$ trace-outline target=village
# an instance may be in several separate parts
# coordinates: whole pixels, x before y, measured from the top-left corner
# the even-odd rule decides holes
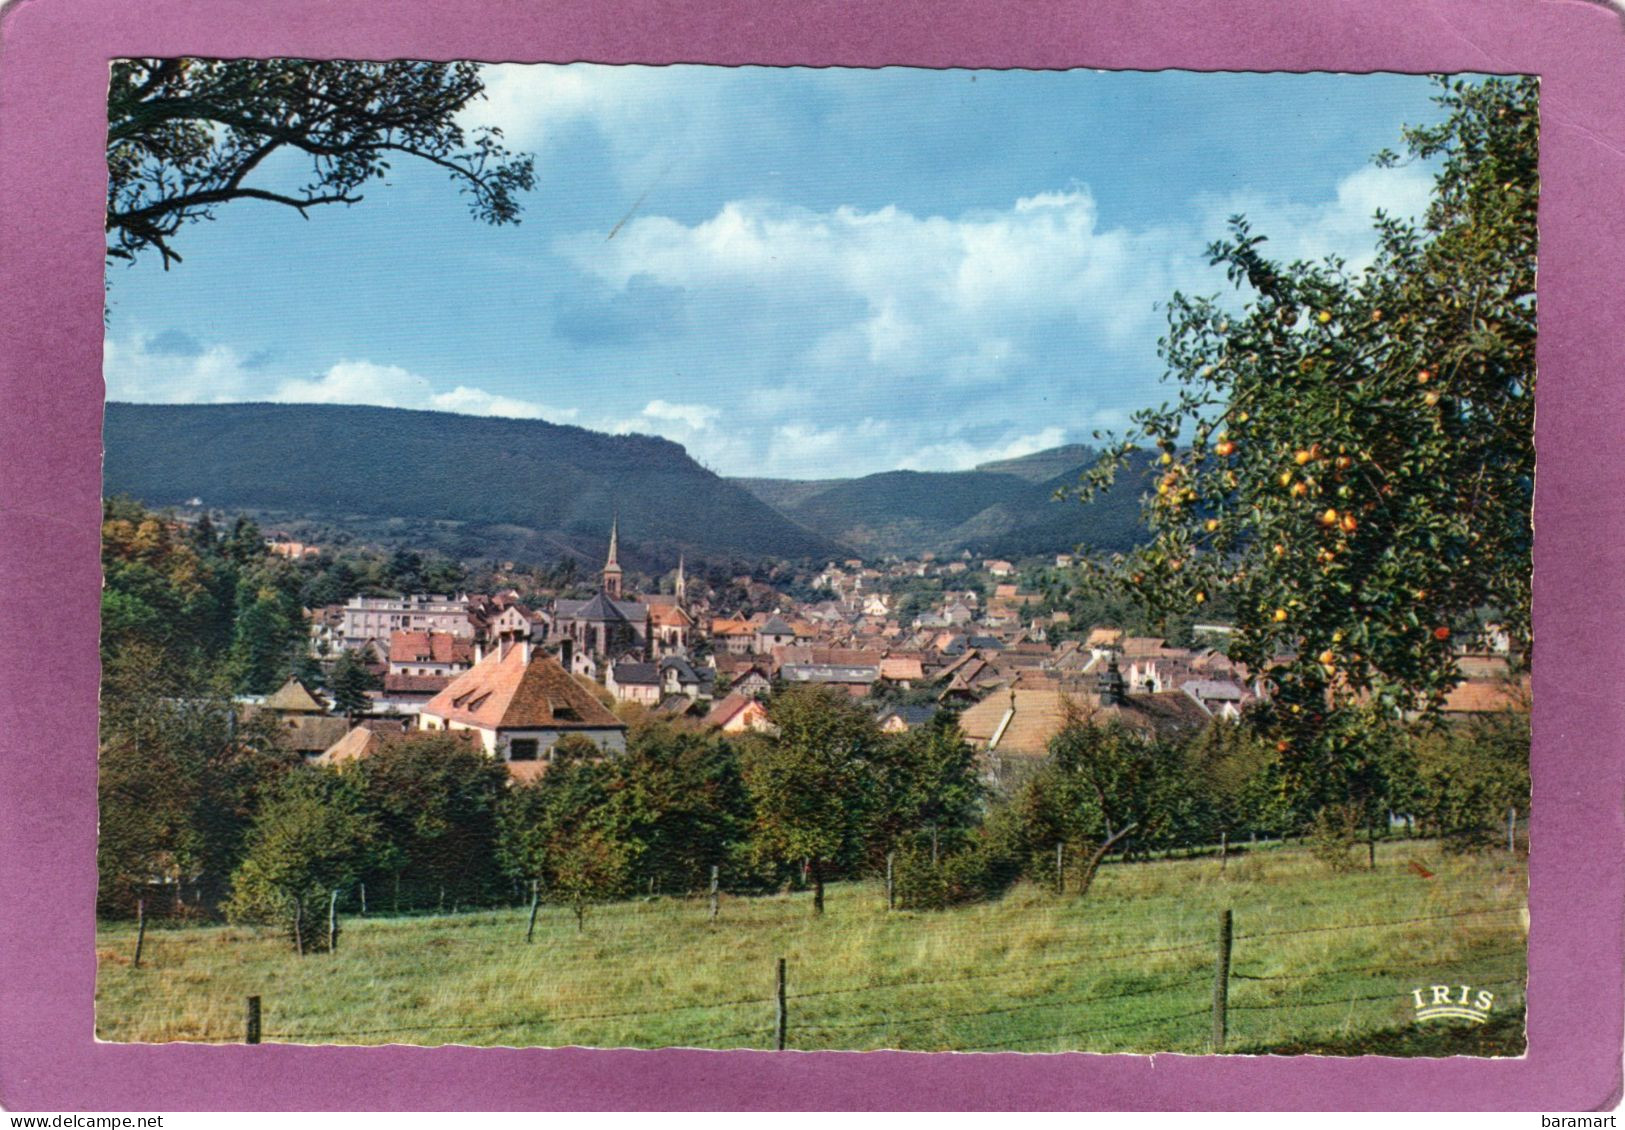
[[[357,657],[374,676],[365,711],[335,712],[321,688],[292,677],[271,695],[240,697],[245,712],[271,712],[287,747],[316,764],[343,764],[419,730],[458,733],[504,764],[515,781],[530,781],[546,771],[554,745],[568,734],[586,738],[608,755],[624,749],[628,719],[655,717],[727,735],[771,731],[773,692],[791,686],[823,684],[869,704],[883,733],[906,733],[950,712],[990,783],[1043,761],[1061,729],[1077,718],[1116,723],[1151,739],[1188,739],[1214,719],[1234,720],[1268,689],[1264,677],[1225,656],[1226,622],[1193,624],[1194,646],[1179,646],[1109,624],[1073,624],[1065,611],[1036,614],[1041,598],[1023,578],[1075,565],[1072,553],[1024,563],[972,558],[830,562],[812,581],[829,599],[803,603],[745,575],[735,582],[775,609],[743,614],[691,593],[683,562],[662,580],[663,593],[625,590],[617,527],[612,526],[608,554],[592,598],[525,601],[514,588],[490,594],[357,596],[343,604],[308,610],[312,655]],[[1491,631],[1485,640],[1457,648],[1463,679],[1443,703],[1443,716],[1461,718],[1507,710],[1519,692],[1511,680],[1505,638]],[[918,578],[938,578],[944,586],[935,604],[905,616],[896,589]],[[316,548],[272,537],[266,546],[280,556],[309,556]]]

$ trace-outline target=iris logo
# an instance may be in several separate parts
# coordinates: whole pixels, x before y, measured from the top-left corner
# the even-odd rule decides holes
[[[1474,990],[1469,984],[1454,985],[1436,985],[1413,989],[1411,993],[1415,1009],[1415,1020],[1421,1021],[1445,1018],[1459,1018],[1482,1024],[1487,1022],[1494,1005],[1495,994],[1486,990]]]

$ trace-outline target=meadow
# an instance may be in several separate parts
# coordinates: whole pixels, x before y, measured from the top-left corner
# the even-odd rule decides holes
[[[344,916],[337,952],[297,956],[273,928],[150,924],[139,969],[133,966],[134,923],[102,923],[98,930],[97,1036],[106,1041],[241,1041],[247,996],[262,997],[264,1042],[360,1044],[773,1048],[777,961],[786,959],[787,1047],[794,1049],[1153,1052],[1209,1052],[1220,910],[1234,914],[1226,1051],[1415,1054],[1521,1054],[1525,970],[1526,861],[1503,853],[1451,857],[1427,840],[1382,844],[1374,870],[1332,871],[1300,847],[1258,847],[1220,863],[1212,856],[1106,866],[1085,898],[1023,883],[998,901],[942,912],[888,911],[880,883],[852,882],[829,887],[826,915],[814,918],[808,894],[723,899],[714,923],[705,897],[637,900],[589,908],[581,930],[569,908],[543,905],[531,944],[526,944],[527,908],[415,917]],[[1492,1023],[1414,1021],[1412,989],[1433,984],[1470,985],[1496,994]]]

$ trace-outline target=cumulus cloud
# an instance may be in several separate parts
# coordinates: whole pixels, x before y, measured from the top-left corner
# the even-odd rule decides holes
[[[200,346],[187,353],[165,345],[162,340],[137,335],[125,340],[108,339],[104,344],[104,376],[109,400],[168,403],[219,403],[237,401],[322,404],[355,404],[570,422],[580,413],[574,408],[558,408],[465,385],[438,393],[429,379],[399,366],[348,360],[337,362],[316,377],[294,377],[266,371],[259,355],[244,356],[225,345]]]
[[[960,439],[926,445],[906,456],[899,466],[903,469],[928,470],[965,470],[987,462],[1016,458],[1061,446],[1068,441],[1067,431],[1060,427],[1052,426],[987,445],[979,445]]]
[[[233,349],[220,344],[183,351],[165,347],[162,341],[136,334],[124,340],[105,340],[103,370],[108,400],[195,403],[224,402],[247,399],[254,385],[246,359]]]
[[[1339,181],[1334,199],[1313,204],[1255,191],[1199,199],[1198,208],[1204,228],[1214,234],[1224,231],[1226,217],[1239,213],[1247,215],[1255,232],[1269,236],[1263,252],[1284,261],[1304,260],[1317,261],[1334,254],[1347,260],[1350,269],[1358,272],[1374,260],[1373,217],[1380,210],[1395,218],[1420,219],[1427,208],[1434,182],[1434,172],[1422,165],[1415,164],[1386,168],[1373,165],[1360,168]]]
[[[675,404],[657,399],[648,403],[643,410],[643,417],[656,420],[679,421],[692,430],[705,430],[720,414],[720,410],[711,406],[688,404]]]
[[[806,342],[800,361],[811,368],[849,373],[854,367],[975,384],[1006,378],[1032,352],[1025,343],[1059,327],[1090,331],[1113,349],[1143,342],[1152,324],[1154,299],[1166,294],[1171,280],[1194,264],[1162,230],[1102,229],[1092,195],[1080,188],[1019,199],[1007,210],[970,213],[956,218],[917,216],[893,206],[867,212],[846,206],[822,213],[758,200],[730,202],[712,217],[689,225],[660,215],[633,219],[610,247],[587,234],[564,241],[560,249],[579,271],[605,284],[626,289],[636,277],[703,295],[716,307],[777,305],[786,340]],[[835,325],[820,326],[832,310],[847,310],[851,316]]]
[[[673,172],[672,158],[681,155],[685,166],[698,167],[714,152],[725,132],[717,126],[731,117],[728,106],[741,77],[736,70],[706,66],[704,81],[694,81],[695,67],[574,63],[562,65],[509,64],[489,66],[485,71],[486,98],[466,108],[461,119],[465,126],[499,125],[507,142],[517,149],[546,150],[576,129],[592,128],[613,153],[615,170],[628,182],[645,182],[668,173],[680,180],[686,175],[681,166]],[[547,164],[538,167],[548,176]]]
[[[460,385],[447,392],[436,392],[428,379],[400,367],[364,361],[340,361],[315,379],[292,379],[283,381],[268,399],[284,403],[366,404],[388,407],[436,410],[466,414],[554,420],[575,418],[578,410],[553,408],[531,401],[495,394],[479,388]]]

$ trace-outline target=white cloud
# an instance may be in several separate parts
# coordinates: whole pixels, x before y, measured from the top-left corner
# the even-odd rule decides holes
[[[117,401],[206,403],[244,400],[255,376],[247,370],[244,356],[223,345],[210,346],[191,356],[148,350],[153,338],[137,334],[122,342],[109,337],[104,343],[103,369],[107,399]]]
[[[389,407],[437,410],[464,414],[550,420],[572,420],[578,414],[576,409],[559,409],[462,385],[447,392],[435,392],[429,379],[400,367],[364,361],[340,361],[316,379],[291,379],[283,381],[268,399],[283,403],[361,404]]]
[[[719,308],[769,307],[768,314],[785,319],[780,339],[805,343],[799,361],[812,369],[848,373],[855,368],[970,383],[1002,378],[1033,352],[1028,343],[1061,327],[1091,333],[1113,348],[1133,348],[1152,336],[1154,300],[1166,296],[1173,274],[1196,261],[1176,254],[1167,233],[1101,229],[1094,200],[1085,189],[1023,197],[1006,210],[969,213],[958,218],[917,216],[893,206],[869,212],[845,206],[821,213],[757,200],[730,202],[709,219],[689,225],[661,216],[636,217],[609,246],[587,234],[561,242],[560,250],[580,271],[621,289],[636,275],[699,294]],[[830,311],[851,310],[851,316],[830,326]]]
[[[912,452],[898,465],[903,469],[932,470],[965,470],[987,462],[1015,458],[1060,446],[1068,441],[1064,428],[1051,426],[1032,433],[985,445],[979,445],[956,439],[927,445]]]
[[[1428,204],[1434,183],[1434,171],[1421,163],[1387,168],[1371,165],[1360,168],[1339,181],[1332,201],[1308,203],[1256,192],[1236,193],[1223,198],[1205,197],[1198,204],[1205,230],[1215,236],[1224,231],[1227,216],[1238,213],[1246,214],[1255,233],[1266,235],[1269,241],[1261,249],[1267,256],[1286,261],[1302,260],[1317,261],[1334,254],[1347,260],[1350,271],[1359,271],[1374,260],[1373,216],[1380,209],[1394,217],[1420,219]]]
[[[317,377],[293,377],[252,367],[241,353],[222,345],[205,346],[196,356],[178,356],[150,349],[151,337],[138,334],[122,341],[109,338],[104,344],[104,376],[109,400],[163,403],[218,403],[236,401],[266,401],[280,403],[355,404],[570,422],[579,414],[576,408],[561,409],[464,385],[438,393],[427,378],[396,365],[346,360],[335,363]]]
[[[657,399],[649,402],[643,410],[642,415],[651,420],[672,421],[684,423],[689,429],[697,431],[707,429],[720,414],[720,410],[710,406],[690,404],[676,404]]]
[[[485,68],[486,98],[467,107],[459,118],[465,126],[494,125],[502,129],[506,143],[519,150],[543,149],[562,140],[567,131],[584,125],[594,127],[615,156],[615,169],[624,181],[646,183],[670,171],[678,181],[687,178],[686,169],[700,169],[728,131],[727,98],[740,79],[736,70],[717,67],[572,64],[501,64]],[[551,173],[545,161],[538,166],[544,177]]]

